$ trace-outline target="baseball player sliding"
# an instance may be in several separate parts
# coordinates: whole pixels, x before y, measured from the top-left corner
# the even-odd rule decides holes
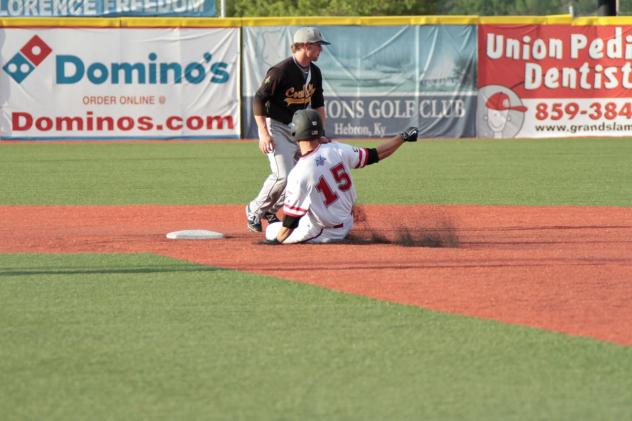
[[[269,224],[266,230],[266,240],[270,243],[278,244],[305,243],[323,243],[339,241],[345,238],[353,226],[352,208],[357,198],[350,169],[361,168],[391,156],[404,142],[413,142],[417,140],[418,128],[411,127],[382,143],[375,148],[359,148],[337,142],[323,143],[319,141],[323,133],[323,124],[319,113],[313,110],[298,110],[294,115],[290,126],[292,135],[298,144],[301,155],[297,163],[289,173],[286,189],[283,210],[285,215],[283,221]]]

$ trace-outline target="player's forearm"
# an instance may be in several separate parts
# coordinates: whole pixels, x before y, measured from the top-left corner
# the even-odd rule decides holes
[[[396,135],[383,143],[377,146],[376,151],[377,149],[379,159],[381,160],[386,158],[393,154],[403,143],[403,139],[402,139],[401,135]]]
[[[255,115],[254,118],[259,131],[261,134],[261,132],[268,133],[268,130],[266,122],[266,117],[261,115]]]

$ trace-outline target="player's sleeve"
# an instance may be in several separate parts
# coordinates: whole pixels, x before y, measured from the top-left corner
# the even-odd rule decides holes
[[[297,173],[290,172],[286,186],[283,210],[284,214],[293,218],[300,218],[306,214],[309,210],[310,203],[309,194],[306,183],[296,176]]]
[[[342,143],[337,143],[338,149],[344,161],[350,168],[355,169],[364,167],[368,164],[369,152],[367,148],[357,147]]]
[[[255,94],[255,102],[259,102],[262,104],[264,104],[273,97],[276,91],[282,76],[281,71],[278,67],[271,67],[268,71],[263,79],[259,88]]]

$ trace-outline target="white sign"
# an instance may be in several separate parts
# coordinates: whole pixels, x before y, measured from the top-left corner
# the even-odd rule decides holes
[[[239,51],[238,28],[185,29],[181,28],[70,28],[32,29],[8,28],[2,30],[0,89],[0,135],[2,139],[166,139],[235,138],[240,136]]]

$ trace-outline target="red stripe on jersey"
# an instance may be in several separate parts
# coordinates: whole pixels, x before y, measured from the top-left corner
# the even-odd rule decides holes
[[[306,214],[308,210],[297,207],[294,207],[286,205],[283,208],[283,213],[292,217],[296,217],[300,218]]]
[[[307,209],[301,208],[297,206],[291,206],[286,204],[285,206],[284,204],[284,209],[287,209],[302,212],[306,212],[309,210]]]
[[[361,168],[365,166],[367,161],[368,153],[366,149],[364,148],[359,148],[358,153],[359,151],[359,161],[356,167],[354,168]]]
[[[284,214],[289,216],[292,217],[299,218],[305,215],[307,213],[297,213],[289,211],[288,212],[285,208],[284,210]]]

